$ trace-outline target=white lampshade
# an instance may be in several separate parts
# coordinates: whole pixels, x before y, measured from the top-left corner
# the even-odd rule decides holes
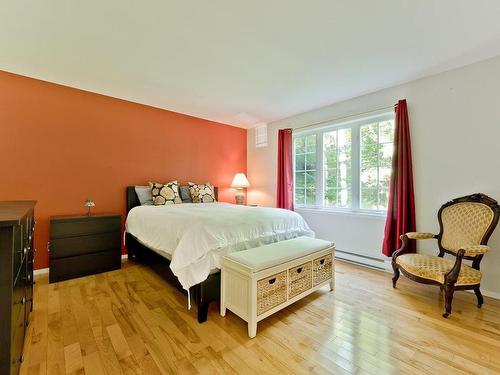
[[[231,186],[233,188],[237,188],[237,189],[249,187],[251,185],[250,184],[244,173],[237,173],[234,177]]]

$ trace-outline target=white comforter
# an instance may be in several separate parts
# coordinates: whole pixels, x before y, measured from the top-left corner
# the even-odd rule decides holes
[[[205,280],[212,269],[219,268],[221,256],[231,252],[244,250],[270,243],[301,236],[315,237],[304,219],[297,213],[282,209],[244,206],[225,203],[210,203],[196,204],[184,203],[164,206],[141,206],[133,208],[129,213],[126,222],[126,231],[134,236],[145,245],[160,252],[167,252],[171,257],[171,269],[178,278],[182,286],[186,289]]]

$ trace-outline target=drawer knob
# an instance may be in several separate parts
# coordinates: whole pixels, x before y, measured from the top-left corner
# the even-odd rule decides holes
[[[274,284],[276,282],[276,278],[273,278],[269,280],[269,284]]]
[[[299,274],[302,272],[303,268],[304,267],[300,267],[295,271]]]

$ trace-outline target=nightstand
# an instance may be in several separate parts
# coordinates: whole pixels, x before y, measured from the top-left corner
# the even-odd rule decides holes
[[[110,214],[94,214],[90,216],[53,216],[50,220],[50,231],[49,254],[50,263],[49,282],[55,282],[121,268],[121,214],[108,213]]]

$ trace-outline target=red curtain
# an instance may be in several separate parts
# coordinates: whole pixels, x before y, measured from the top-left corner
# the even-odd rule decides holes
[[[415,231],[416,226],[412,164],[412,160],[410,134],[408,113],[406,100],[399,100],[395,107],[395,122],[394,151],[392,165],[392,171],[390,185],[388,207],[382,251],[385,255],[389,256],[401,246],[400,236],[408,232]],[[416,251],[415,241],[409,241],[410,251]]]
[[[277,182],[276,207],[292,210],[294,209],[293,202],[293,171],[292,140],[292,129],[280,129],[278,135],[278,161]]]

